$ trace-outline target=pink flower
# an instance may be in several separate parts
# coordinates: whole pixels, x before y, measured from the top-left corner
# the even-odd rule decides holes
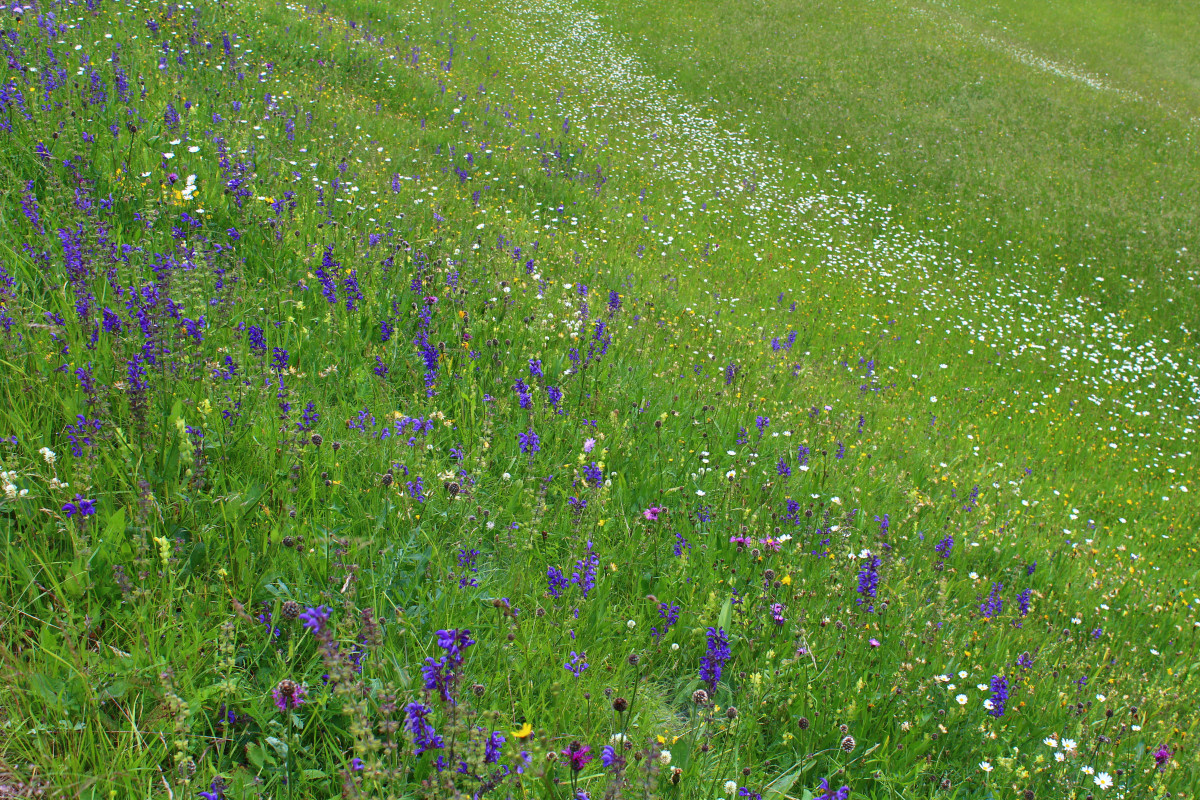
[[[657,521],[659,514],[665,512],[664,508],[653,506],[643,511],[644,518],[649,521]]]
[[[594,438],[589,438],[584,441],[583,447],[583,452],[586,454],[591,453],[595,445],[596,441]]]
[[[871,638],[869,641],[869,645],[873,648],[880,646],[880,642],[875,638]]]

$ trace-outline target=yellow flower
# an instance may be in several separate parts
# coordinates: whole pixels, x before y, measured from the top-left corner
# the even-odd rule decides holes
[[[532,725],[528,722],[524,722],[518,730],[511,731],[511,735],[518,739],[524,739],[529,737],[532,732]]]
[[[792,585],[792,580],[790,575],[785,575],[781,580],[782,585]]]

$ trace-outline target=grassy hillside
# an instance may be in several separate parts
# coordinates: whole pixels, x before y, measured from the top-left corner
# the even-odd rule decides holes
[[[483,3],[159,4],[99,1],[3,11],[8,69],[0,86],[0,359],[3,363],[0,631],[0,796],[145,797],[829,797],[1174,796],[1194,793],[1196,665],[1196,252],[1196,18],[1184,4],[808,4],[487,0]]]

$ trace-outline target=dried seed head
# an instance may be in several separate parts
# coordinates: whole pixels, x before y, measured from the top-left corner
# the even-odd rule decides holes
[[[283,603],[281,610],[281,615],[284,620],[294,620],[298,618],[301,612],[301,607],[299,603],[294,600],[288,600]]]
[[[706,690],[702,689],[698,689],[692,693],[692,700],[695,704],[703,706],[708,704],[709,700],[709,696]]]
[[[798,721],[798,727],[802,730],[807,730],[810,726],[810,722],[807,717],[801,716]]]
[[[627,710],[629,705],[627,700],[622,697],[617,697],[612,702],[612,706],[613,710],[619,713],[623,713]]]
[[[856,745],[856,740],[851,736],[847,735],[842,740],[840,746],[844,752],[849,753],[855,749]]]

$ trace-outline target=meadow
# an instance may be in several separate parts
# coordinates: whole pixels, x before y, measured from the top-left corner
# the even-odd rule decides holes
[[[159,798],[562,798],[1187,798],[1199,789],[1196,425],[1200,418],[1198,214],[1199,12],[1169,0],[869,2],[527,0],[326,2],[86,0],[0,7],[0,370],[0,797]]]

